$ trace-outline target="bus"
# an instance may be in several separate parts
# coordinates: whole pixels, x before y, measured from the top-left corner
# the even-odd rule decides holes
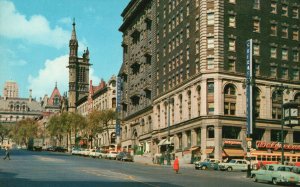
[[[258,169],[261,165],[272,164],[279,164],[281,163],[281,159],[282,153],[280,152],[275,152],[257,151],[252,151],[249,156],[248,159],[251,160],[251,165],[257,165],[253,167]],[[284,162],[290,165],[300,166],[300,153],[296,153],[284,152]]]

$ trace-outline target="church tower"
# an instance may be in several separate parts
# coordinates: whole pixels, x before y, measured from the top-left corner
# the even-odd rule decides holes
[[[92,66],[89,62],[89,52],[88,48],[85,50],[82,57],[78,57],[78,42],[76,34],[75,25],[75,19],[72,24],[73,26],[71,38],[69,42],[69,47],[70,51],[69,56],[69,66],[68,64],[69,72],[69,111],[71,112],[75,112],[76,110],[76,102],[81,98],[87,95],[88,95],[89,89],[89,66]]]

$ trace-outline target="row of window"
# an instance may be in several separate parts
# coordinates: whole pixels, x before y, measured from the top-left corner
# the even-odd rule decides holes
[[[289,15],[289,7],[291,10],[291,17],[297,19],[299,18],[299,5],[295,4],[293,4],[290,6],[289,6],[287,1],[282,1],[281,4],[281,10],[279,13],[279,3],[276,1],[271,1],[270,8],[271,8],[271,12],[269,13],[276,14],[280,13],[283,16],[288,17]],[[261,0],[253,0],[253,8],[256,9],[261,9]],[[237,3],[235,2],[239,0],[229,0],[228,2],[234,4],[235,4]]]

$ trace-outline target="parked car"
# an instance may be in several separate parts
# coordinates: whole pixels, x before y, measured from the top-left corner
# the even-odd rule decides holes
[[[196,161],[195,164],[195,168],[196,170],[203,169],[201,170],[211,169],[218,170],[218,164],[222,162],[221,161],[217,159],[212,159],[209,158],[205,159],[205,160],[201,162],[202,161]]]
[[[133,158],[131,154],[127,152],[121,152],[117,154],[116,159],[116,160],[125,161],[131,161],[132,163],[133,159]]]
[[[300,182],[300,175],[293,172],[293,167],[279,164],[270,164],[260,168],[259,170],[252,170],[251,172],[251,176],[255,182],[260,181],[272,182],[274,184],[282,183],[287,184],[294,184],[294,185]]]
[[[225,170],[230,171],[236,170],[245,171],[247,170],[248,164],[250,164],[247,160],[241,159],[234,159],[229,162],[227,163],[220,163],[219,165],[219,169],[223,171]]]
[[[65,152],[68,150],[66,148],[59,146],[58,146],[54,148],[54,151],[57,152]]]
[[[108,155],[107,151],[103,150],[100,150],[99,154],[99,158],[107,158],[107,154]]]
[[[78,155],[80,150],[80,148],[73,148],[71,152],[72,155]]]
[[[100,154],[101,154],[101,150],[97,149],[91,149],[89,153],[89,156],[95,158],[99,158]]]
[[[51,146],[47,148],[46,147],[46,151],[54,151],[56,147],[57,146]]]
[[[107,158],[110,159],[116,159],[116,157],[118,153],[114,151],[110,151],[107,155]]]

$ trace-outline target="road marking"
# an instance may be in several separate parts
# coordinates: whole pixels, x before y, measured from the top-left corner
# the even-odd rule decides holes
[[[47,162],[61,162],[59,163],[64,162],[65,162],[65,160],[53,158],[41,156],[34,156],[36,159]]]
[[[135,179],[135,177],[131,175],[123,174],[125,173],[115,172],[110,170],[106,170],[91,168],[86,168],[82,169],[82,167],[80,171],[90,174],[98,176],[108,177],[113,178],[119,179],[128,180],[141,183],[149,186],[156,187],[160,187],[157,185],[155,185]]]

